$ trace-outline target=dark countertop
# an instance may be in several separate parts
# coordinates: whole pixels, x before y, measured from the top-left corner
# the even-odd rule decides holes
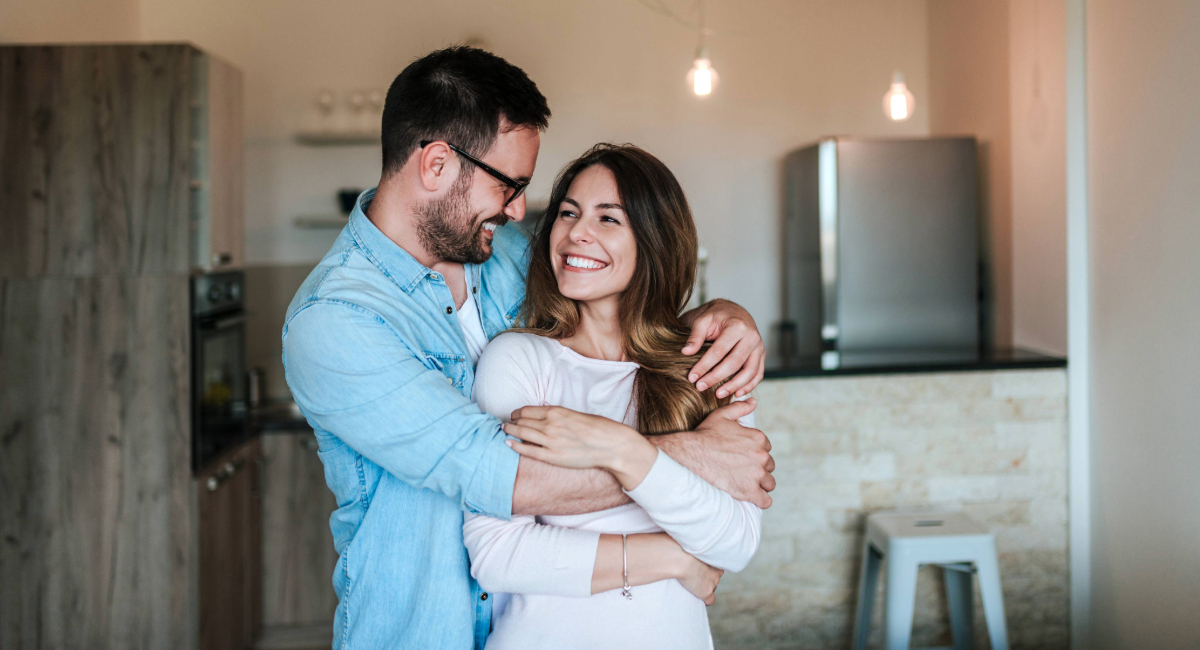
[[[1061,368],[1067,367],[1067,359],[1045,355],[1032,351],[1015,348],[982,352],[976,349],[929,349],[870,351],[845,351],[840,353],[836,367],[823,368],[819,357],[797,359],[792,364],[769,367],[765,374],[765,380],[802,377],[968,371]]]
[[[311,433],[312,429],[294,402],[290,400],[271,400],[253,408],[250,417],[250,428],[253,435],[270,434]]]

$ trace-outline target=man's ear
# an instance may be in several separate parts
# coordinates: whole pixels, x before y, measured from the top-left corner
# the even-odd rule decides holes
[[[416,151],[418,168],[418,175],[423,188],[431,192],[437,192],[449,182],[457,172],[459,166],[456,161],[452,161],[453,152],[444,142],[436,141]]]

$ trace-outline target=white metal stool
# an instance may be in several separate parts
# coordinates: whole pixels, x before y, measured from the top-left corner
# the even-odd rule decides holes
[[[961,513],[874,513],[868,517],[863,550],[859,596],[852,645],[853,650],[864,650],[869,632],[872,611],[881,560],[887,559],[884,623],[884,647],[888,650],[908,650],[911,635],[918,568],[922,565],[938,565],[944,570],[954,650],[969,650],[973,642],[973,594],[972,575],[978,573],[985,618],[993,650],[1008,650],[1003,601],[994,538],[985,528]]]

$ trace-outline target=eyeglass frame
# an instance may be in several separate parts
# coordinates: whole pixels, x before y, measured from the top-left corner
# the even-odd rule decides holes
[[[521,196],[530,183],[517,181],[468,153],[451,143],[444,142],[452,151],[465,158],[502,183],[510,189],[514,190],[514,194],[505,201],[504,208]],[[420,141],[420,146],[423,150],[427,146],[438,141],[432,140]]]

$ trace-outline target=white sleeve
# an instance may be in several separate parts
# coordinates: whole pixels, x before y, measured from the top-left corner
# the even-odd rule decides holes
[[[471,574],[484,590],[500,593],[528,593],[574,597],[591,596],[591,582],[600,533],[539,524],[532,515],[517,515],[509,521],[465,512],[463,537],[471,562]],[[474,398],[482,410],[506,422],[513,410],[528,405],[542,405],[544,401],[539,380],[541,368],[536,343],[529,334],[507,333],[497,337],[484,349],[477,366],[474,387]]]
[[[750,561],[758,548],[760,539],[762,510],[753,504],[736,500],[726,493],[714,487],[660,451],[652,468],[638,486],[625,492],[689,554],[714,567],[733,572],[741,571]]]
[[[539,524],[529,515],[518,515],[508,521],[466,512],[463,529],[463,537],[471,562],[471,574],[485,591],[583,597],[591,596],[591,584],[600,533]]]
[[[521,333],[507,332],[496,337],[484,348],[476,367],[473,388],[473,399],[481,410],[505,422],[509,421],[512,412],[524,406],[544,404],[543,373],[547,369],[549,360],[540,358],[535,335]]]

